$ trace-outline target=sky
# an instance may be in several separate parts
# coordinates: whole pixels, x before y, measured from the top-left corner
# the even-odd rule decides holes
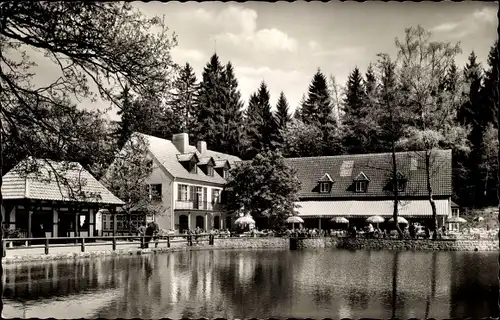
[[[167,26],[177,35],[178,45],[171,52],[174,61],[181,65],[190,62],[200,80],[204,66],[215,51],[225,65],[229,60],[233,65],[245,106],[250,94],[256,91],[263,80],[267,83],[271,96],[271,103],[274,107],[281,90],[285,93],[292,111],[296,108],[302,96],[307,90],[314,73],[319,69],[328,77],[333,74],[339,84],[344,85],[350,72],[357,66],[364,73],[370,62],[375,62],[377,53],[387,53],[396,58],[395,37],[403,38],[405,28],[420,25],[433,33],[433,39],[440,41],[460,42],[463,53],[456,58],[457,65],[464,66],[469,54],[474,51],[485,68],[489,51],[497,36],[497,17],[498,3],[476,2],[354,2],[252,2],[239,3],[231,2],[166,2],[133,2],[133,5],[149,17],[164,16]],[[99,100],[88,108],[104,108],[109,106]],[[117,120],[116,109],[109,112],[111,119]]]

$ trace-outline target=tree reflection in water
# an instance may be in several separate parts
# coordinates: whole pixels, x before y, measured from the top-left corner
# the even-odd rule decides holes
[[[79,299],[90,292],[97,293],[116,288],[113,298],[108,301],[95,296],[92,303],[84,306],[94,317],[113,318],[164,318],[188,318],[310,317],[314,318],[335,317],[415,318],[482,317],[493,315],[498,295],[491,286],[497,277],[494,272],[496,263],[494,254],[443,252],[437,253],[373,251],[347,251],[327,249],[310,251],[264,250],[223,250],[180,252],[165,254],[81,260],[69,262],[58,261],[34,264],[5,265],[6,304],[26,301],[34,313],[41,302],[56,303],[60,296],[71,297],[69,301]],[[66,314],[72,319],[79,314]]]

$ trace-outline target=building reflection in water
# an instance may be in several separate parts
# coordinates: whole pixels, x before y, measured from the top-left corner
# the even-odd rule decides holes
[[[151,255],[30,264],[6,265],[4,277],[5,289],[6,316],[39,316],[69,318],[79,317],[128,318],[188,318],[312,317],[358,318],[362,317],[387,318],[419,318],[478,317],[495,316],[498,293],[496,282],[496,255],[480,253],[434,252],[347,251],[327,249],[308,251],[266,250],[232,250],[196,251]]]

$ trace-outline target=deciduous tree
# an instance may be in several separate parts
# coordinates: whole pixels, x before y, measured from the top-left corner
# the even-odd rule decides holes
[[[447,90],[441,85],[456,55],[461,52],[458,44],[454,45],[450,43],[431,41],[431,34],[420,26],[405,29],[405,40],[396,39],[396,43],[400,65],[401,80],[408,88],[408,92],[404,102],[406,107],[415,115],[415,119],[410,123],[406,136],[401,142],[414,150],[423,150],[427,184],[428,199],[433,212],[433,230],[436,231],[437,221],[437,214],[431,181],[431,177],[434,171],[440,169],[435,153],[435,149],[450,148],[456,150],[468,151],[467,130],[456,122],[456,112],[463,102],[463,94],[457,94],[460,90]],[[463,82],[461,78],[457,86],[462,86]]]
[[[256,218],[265,217],[269,219],[271,225],[275,226],[281,224],[288,215],[294,214],[295,204],[298,200],[298,192],[300,188],[300,181],[296,178],[294,169],[287,166],[280,152],[266,151],[258,154],[252,161],[242,162],[236,165],[231,171],[230,179],[225,189],[228,198],[228,209],[232,211],[237,211],[243,208],[250,213]]]

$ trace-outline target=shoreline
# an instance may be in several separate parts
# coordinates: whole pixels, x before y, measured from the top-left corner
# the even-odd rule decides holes
[[[212,246],[206,242],[190,246],[185,243],[178,243],[168,248],[166,243],[160,242],[156,249],[154,243],[150,243],[150,248],[140,249],[138,244],[129,244],[125,248],[114,251],[107,246],[88,247],[89,251],[85,252],[79,251],[80,247],[76,246],[58,247],[59,252],[46,254],[42,252],[42,248],[30,248],[8,249],[7,254],[3,259],[3,263],[7,264],[38,261],[71,260],[107,256],[129,256],[170,252],[224,249],[249,249],[253,248],[266,249],[298,249],[333,248],[351,250],[379,250],[402,251],[499,251],[499,245],[498,240],[422,240],[376,239],[320,237],[299,239],[289,238],[217,238]]]

